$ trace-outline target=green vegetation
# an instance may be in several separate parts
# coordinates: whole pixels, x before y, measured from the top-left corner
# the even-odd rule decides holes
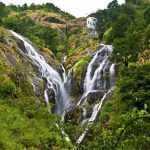
[[[150,134],[149,130],[150,124],[150,97],[149,88],[150,78],[149,74],[150,68],[149,64],[142,65],[138,65],[132,64],[127,68],[123,67],[120,72],[117,83],[116,88],[111,98],[107,100],[103,107],[99,118],[100,124],[98,123],[91,128],[88,135],[80,149],[94,149],[103,150],[101,149],[110,150],[115,150],[113,149],[120,150],[120,149],[127,150],[141,150],[149,148],[150,139],[149,134]]]
[[[111,43],[114,47],[113,56],[114,54],[114,60],[118,63],[124,63],[124,65],[128,65],[129,62],[136,62],[138,58],[138,54],[146,49],[150,49],[149,40],[150,36],[149,35],[149,27],[150,29],[149,22],[149,11],[150,13],[149,5],[145,4],[144,1],[135,5],[129,2],[129,3],[120,6],[118,5],[116,0],[114,0],[108,5],[108,9],[104,10],[100,10],[96,13],[91,15],[97,17],[99,20],[98,25],[98,29],[100,37],[104,39],[106,43]]]
[[[36,149],[34,150],[43,149],[67,149],[71,148],[71,145],[65,141],[61,134],[61,131],[56,127],[55,123],[59,121],[57,121],[57,117],[53,115],[49,115],[45,106],[40,105],[36,104],[36,102],[35,98],[29,97],[25,97],[27,98],[23,98],[15,100],[10,99],[9,101],[0,99],[0,123],[1,121],[0,128],[1,129],[0,136],[0,146],[1,150],[10,150],[8,149],[14,150],[19,149],[21,150],[26,148],[29,149]]]
[[[61,18],[60,22],[64,22],[65,20],[69,20],[75,18],[69,14],[62,11],[58,8],[53,5],[54,4],[49,3],[41,5],[36,5],[32,4],[31,6],[23,5],[22,7],[20,6],[13,6],[15,5],[6,6],[2,3],[0,3],[0,25],[12,30],[13,30],[23,35],[28,38],[34,43],[35,43],[38,48],[48,48],[53,51],[53,52],[57,57],[57,53],[61,52],[62,53],[63,53],[65,49],[64,45],[64,36],[57,28],[53,28],[53,27],[44,23],[44,20],[40,22],[35,19],[41,16],[41,20],[45,18],[53,18],[51,21],[60,20],[56,18]],[[49,21],[51,20],[49,19],[47,20]]]
[[[81,25],[75,23],[74,17],[56,7],[52,4],[36,5],[27,6],[26,4],[22,6],[13,6],[15,5],[6,6],[0,2],[0,32],[0,131],[0,150],[21,150],[25,149],[30,150],[72,150],[76,149],[87,150],[148,150],[150,146],[150,133],[149,129],[150,125],[150,38],[150,9],[148,0],[126,0],[126,4],[119,5],[117,0],[113,0],[105,10],[99,10],[91,15],[98,19],[97,29],[99,34],[99,39],[94,39],[90,38],[86,29]],[[68,58],[66,64],[66,68],[72,68],[76,83],[73,91],[76,98],[81,94],[79,89],[84,72],[93,52],[97,49],[99,41],[103,41],[108,44],[112,44],[114,48],[112,59],[116,64],[117,68],[117,81],[115,89],[111,97],[105,103],[102,109],[97,123],[92,125],[85,139],[81,145],[77,146],[75,142],[84,129],[79,124],[80,109],[72,112],[66,116],[69,119],[62,125],[58,116],[49,113],[44,102],[43,91],[44,84],[42,80],[38,86],[40,89],[37,96],[33,90],[32,80],[37,74],[37,70],[18,53],[19,42],[12,37],[6,28],[11,29],[23,35],[31,40],[35,44],[46,59],[56,66],[55,55],[59,60],[66,54]],[[63,127],[71,139],[73,143],[66,141],[60,130],[56,127],[56,123]],[[80,19],[75,20],[81,24],[86,20]]]
[[[13,96],[15,94],[16,88],[14,83],[8,78],[4,76],[1,76],[0,81],[1,85],[0,86],[0,96],[1,98],[5,98],[11,96]]]
[[[98,40],[90,38],[86,29],[82,24],[85,24],[85,19],[81,20],[79,19],[75,20],[75,17],[67,13],[62,11],[51,3],[49,3],[41,5],[36,5],[32,4],[29,6],[25,5],[21,6],[16,6],[12,5],[6,6],[2,3],[0,3],[0,7],[3,7],[0,11],[1,17],[0,25],[8,29],[14,30],[15,31],[26,37],[34,43],[40,50],[44,48],[48,48],[49,50],[53,52],[57,59],[60,60],[62,59],[63,55],[73,55],[76,53],[83,51],[88,47],[90,49],[95,50],[97,47]]]
[[[10,16],[6,17],[3,21],[4,26],[10,29],[12,29],[17,32],[27,37],[40,48],[45,47],[51,49],[52,49],[55,54],[56,54],[58,50],[59,52],[58,45],[62,44],[61,43],[61,39],[59,39],[59,34],[57,30],[47,27],[45,27],[39,24],[37,24],[32,20],[28,17],[24,17],[22,13],[21,17],[20,15]]]
[[[127,3],[123,5],[118,5],[117,1],[113,0],[108,6],[108,8],[104,10],[100,10],[96,13],[91,15],[99,19],[98,25],[99,37],[109,44],[112,43],[114,48],[112,60],[116,63],[118,67],[117,80],[116,87],[114,92],[110,99],[106,101],[101,111],[99,119],[99,124],[93,125],[88,135],[83,144],[79,149],[114,150],[143,150],[149,149],[150,137],[149,126],[150,128],[150,85],[150,74],[149,76],[150,68],[150,55],[149,16],[148,18],[149,10],[149,5],[145,4],[145,1],[127,1]]]
[[[90,59],[89,55],[88,57],[81,58],[73,67],[74,73],[75,71],[75,76],[78,81],[81,81],[81,77],[83,72],[83,69],[84,71],[87,66]]]
[[[19,76],[15,76],[15,81],[19,81],[14,83],[14,78],[9,78],[6,74],[2,76],[1,75],[0,84],[0,131],[1,129],[0,136],[0,149],[3,150],[10,150],[8,149],[14,150],[19,149],[21,150],[26,148],[29,149],[56,149],[68,149],[72,147],[71,144],[66,142],[62,136],[60,129],[57,128],[55,124],[59,122],[60,118],[54,115],[49,115],[48,110],[47,112],[47,107],[45,107],[44,101],[42,97],[36,97],[33,92],[28,88],[31,86],[27,79],[23,78],[23,72]]]
[[[68,45],[68,54],[69,56],[73,55],[77,53],[79,53],[83,51],[88,48],[90,52],[91,49],[92,50],[96,50],[98,46],[98,39],[89,38],[91,37],[89,36],[86,28],[84,27],[73,27],[71,31],[67,31],[69,32],[68,35],[67,41]]]
[[[59,149],[73,149],[72,144],[66,141],[62,135],[61,130],[56,127],[56,123],[60,125],[60,118],[54,114],[49,114],[48,110],[44,101],[43,92],[43,82],[41,83],[40,92],[38,92],[38,96],[34,93],[32,84],[32,79],[35,75],[37,71],[29,63],[24,60],[22,56],[20,56],[17,50],[17,45],[15,41],[7,30],[3,28],[0,28],[0,132],[0,150],[21,150],[25,149],[32,150],[46,150],[50,149],[54,150]],[[8,45],[7,40],[10,40]],[[9,61],[12,61],[11,66]],[[9,56],[7,59],[7,54]]]
[[[61,134],[61,130],[56,127],[56,123],[60,124],[59,123],[60,118],[57,116],[48,113],[48,109],[45,105],[43,96],[35,96],[31,82],[29,79],[29,69],[21,64],[17,64],[12,70],[9,66],[0,65],[0,123],[0,150],[15,150],[32,149],[36,150],[41,149],[68,149],[73,148],[71,144],[65,141],[65,140]]]

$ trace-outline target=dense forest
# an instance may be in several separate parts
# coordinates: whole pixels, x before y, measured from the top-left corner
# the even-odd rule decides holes
[[[87,17],[97,17],[97,29],[98,37],[90,37],[86,28],[86,18],[76,18],[68,13],[64,12],[50,3],[39,5],[32,4],[29,6],[26,4],[19,6],[11,5],[7,6],[0,2],[0,132],[0,150],[67,150],[71,149],[88,150],[148,150],[150,146],[150,4],[149,0],[126,0],[125,4],[119,5],[117,0],[113,0],[104,10],[98,10]],[[78,100],[83,91],[83,77],[85,74],[87,66],[93,55],[99,48],[99,43],[110,44],[113,46],[111,61],[116,64],[116,81],[114,90],[112,94],[104,103],[95,123],[90,126],[88,133],[81,144],[76,144],[76,140],[85,128],[80,125],[79,116],[80,108],[67,114],[63,123],[59,115],[49,112],[46,106],[43,93],[44,93],[45,84],[45,80],[37,80],[39,73],[37,69],[25,58],[23,58],[19,52],[20,49],[25,49],[22,42],[11,36],[10,29],[22,35],[32,42],[34,46],[38,49],[39,53],[43,55],[47,62],[57,70],[61,72],[60,63],[62,63],[66,69],[72,69],[73,79],[74,79],[71,96]],[[54,96],[51,96],[50,105],[48,107],[52,108],[52,112],[55,104]],[[61,131],[63,128],[72,141],[67,141]],[[36,90],[34,89],[31,81],[35,81],[36,86]],[[67,60],[63,62],[64,56],[67,56]],[[59,124],[59,129],[55,124]]]

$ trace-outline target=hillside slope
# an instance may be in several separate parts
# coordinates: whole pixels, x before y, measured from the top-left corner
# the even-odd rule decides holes
[[[44,93],[44,82],[40,78],[38,70],[34,67],[26,57],[22,55],[20,49],[24,49],[23,43],[13,37],[9,30],[7,30],[4,28],[0,27],[0,123],[1,121],[0,127],[1,131],[0,136],[0,149],[3,150],[10,150],[8,149],[14,150],[19,149],[21,150],[25,148],[30,149],[45,149],[49,148],[53,149],[57,148],[66,147],[68,150],[71,145],[67,143],[62,137],[60,130],[56,128],[55,123],[58,117],[54,115],[49,115],[48,110],[45,104],[43,93]],[[45,54],[47,60],[56,68],[58,63],[54,57],[48,54],[50,53],[46,51],[47,52],[42,52],[43,56]],[[53,122],[55,124],[49,124],[49,122]],[[53,144],[50,146],[49,144]]]
[[[13,6],[6,6],[3,4],[0,5],[1,9],[1,25],[6,27],[7,28],[15,31],[23,35],[28,38],[39,48],[49,48],[60,61],[64,55],[67,55],[74,51],[83,50],[88,46],[91,45],[91,47],[93,47],[91,43],[91,41],[95,44],[97,44],[97,41],[92,40],[88,40],[88,33],[85,29],[85,26],[86,18],[77,19],[71,15],[67,13],[62,11],[51,3],[46,3],[48,4],[39,5],[35,5],[27,6],[25,5],[21,7]]]
[[[100,10],[90,15],[98,18],[97,30],[99,34],[99,38],[91,38],[86,27],[86,18],[77,18],[63,11],[51,4],[14,6],[15,5],[6,6],[0,2],[0,131],[0,150],[25,150],[23,149],[32,150],[77,150],[75,149],[84,150],[147,150],[150,146],[150,133],[149,129],[150,125],[150,58],[150,21],[149,17],[150,11],[148,0],[137,1],[131,0],[122,5],[117,4],[117,0],[113,0],[105,10]],[[89,96],[86,105],[88,112],[81,107],[74,107],[83,93],[85,75],[86,73],[88,64],[95,54],[96,50],[100,49],[100,40],[107,44],[113,44],[113,49],[112,56],[109,56],[109,61],[114,64],[116,69],[115,76],[117,79],[113,94],[104,104],[95,123],[89,123],[89,128],[87,134],[81,144],[77,146],[76,141],[86,127],[81,121],[85,116],[89,117],[94,110],[93,105],[98,101],[100,96],[95,94]],[[54,92],[50,90],[50,104],[47,109],[44,97],[44,92],[46,85],[46,81],[42,79],[38,70],[26,56],[21,52],[25,51],[25,47],[22,41],[16,38],[11,34],[10,30],[13,30],[30,40],[38,52],[43,56],[47,62],[63,76],[62,63],[71,76],[71,86],[69,86],[70,98],[73,102],[74,109],[68,111],[63,124],[60,117],[47,110],[54,110],[54,106],[56,105]],[[109,74],[105,75],[103,80],[97,80],[106,73],[100,70],[95,85],[99,87],[98,83],[103,85],[103,81],[109,79]],[[100,53],[99,61],[92,66],[92,70],[88,76],[92,76],[104,55]],[[64,130],[69,136],[72,141],[66,140]],[[107,73],[110,71],[107,67]],[[83,113],[83,116],[79,115]]]
[[[10,6],[6,6],[0,2],[1,13],[0,26],[0,107],[1,113],[0,117],[1,123],[0,127],[3,131],[0,135],[0,149],[9,149],[16,150],[16,146],[20,149],[28,148],[29,149],[60,149],[63,147],[66,149],[73,149],[73,146],[65,141],[60,130],[55,126],[55,122],[58,122],[59,117],[51,114],[50,117],[44,99],[44,89],[45,84],[44,80],[41,80],[38,70],[34,67],[29,59],[22,54],[21,50],[25,50],[23,42],[13,37],[9,30],[13,30],[23,35],[27,38],[32,41],[38,52],[43,55],[47,62],[54,68],[58,70],[60,69],[60,63],[62,58],[66,55],[71,58],[73,53],[77,53],[77,58],[71,63],[66,61],[66,68],[70,63],[71,67],[81,58],[84,58],[84,55],[78,55],[78,53],[85,50],[87,46],[91,47],[91,51],[96,48],[97,40],[93,39],[89,41],[88,33],[85,28],[85,18],[81,19],[76,19],[72,16],[64,12],[57,8],[50,5],[24,7]],[[51,108],[55,105],[54,99],[51,99]],[[35,135],[38,129],[39,134]],[[86,43],[82,43],[84,39]],[[52,122],[51,126],[48,122]],[[81,38],[77,40],[78,36]]]

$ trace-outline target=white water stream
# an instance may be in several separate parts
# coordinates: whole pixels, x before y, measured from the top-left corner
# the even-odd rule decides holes
[[[67,78],[66,73],[64,67],[63,70],[63,77],[62,79],[58,72],[54,69],[45,61],[44,57],[40,55],[37,51],[24,37],[13,31],[10,32],[14,35],[14,36],[22,41],[25,47],[26,51],[24,54],[25,55],[31,59],[33,64],[38,68],[41,74],[42,78],[46,79],[47,82],[45,91],[44,92],[45,99],[47,104],[49,104],[49,102],[48,91],[52,89],[54,92],[55,93],[56,105],[55,111],[56,113],[61,115],[61,117],[70,106],[70,99],[69,95],[66,90],[65,85]]]
[[[107,79],[104,79],[107,77],[106,70],[110,69],[110,82],[108,86],[113,85],[115,70],[115,65],[110,63],[109,56],[111,55],[112,51],[113,50],[111,45],[104,45],[101,49],[97,51],[95,55],[89,64],[87,68],[87,71],[85,76],[84,85],[84,92],[80,100],[77,105],[79,106],[84,101],[85,104],[86,100],[86,96],[87,98],[88,94],[93,93],[96,91],[103,90],[103,91],[107,89],[107,83],[105,82],[108,82]]]
[[[101,49],[97,51],[95,55],[89,64],[87,68],[87,70],[84,82],[84,91],[83,95],[77,104],[78,106],[82,106],[83,112],[84,119],[83,117],[82,123],[87,122],[87,126],[84,131],[79,137],[76,142],[78,144],[80,144],[84,139],[89,129],[89,125],[93,123],[96,119],[102,107],[103,103],[114,89],[115,75],[115,64],[112,64],[109,59],[109,56],[111,56],[113,50],[111,45],[104,45]],[[87,112],[85,107],[87,100],[87,98],[89,94],[99,92],[99,91],[103,91],[104,94],[103,95],[101,99],[99,96],[99,102],[94,105],[93,108],[91,115],[87,120],[86,116],[86,112]]]
[[[81,106],[83,109],[83,116],[87,123],[87,128],[86,126],[85,130],[77,140],[77,144],[80,144],[82,142],[88,131],[88,125],[94,122],[96,119],[101,109],[102,105],[104,101],[111,92],[112,92],[115,81],[115,64],[111,64],[109,57],[111,56],[113,49],[111,45],[103,45],[103,47],[98,50],[90,62],[87,68],[87,70],[84,81],[84,90],[83,94],[81,98],[77,104],[77,106]],[[44,57],[39,54],[37,49],[32,46],[32,45],[27,39],[13,31],[11,31],[12,34],[23,42],[25,49],[26,50],[21,50],[23,54],[23,55],[27,56],[38,69],[41,74],[42,78],[46,79],[46,87],[44,93],[45,100],[48,106],[49,106],[49,95],[48,97],[49,90],[53,90],[55,94],[55,104],[56,102],[55,112],[63,117],[64,117],[66,111],[70,108],[71,104],[71,100],[69,95],[70,91],[69,92],[70,88],[71,73],[69,71],[69,76],[68,76],[64,67],[62,65],[62,76],[53,68],[45,61]],[[93,109],[89,118],[86,118],[87,109],[83,106],[86,104],[88,95],[92,93],[96,93],[99,92],[100,90],[103,94],[102,96],[98,98],[100,102],[93,102]],[[62,129],[62,133],[65,134],[63,130]]]

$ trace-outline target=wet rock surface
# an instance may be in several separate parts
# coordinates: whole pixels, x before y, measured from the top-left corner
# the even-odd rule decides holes
[[[72,108],[69,112],[66,113],[65,118],[66,123],[67,122],[71,122],[75,124],[79,124],[80,122],[81,115],[82,113],[82,109],[78,107],[76,107]]]
[[[97,91],[89,93],[87,97],[86,98],[89,105],[96,103],[95,102],[100,100],[103,96],[106,90],[100,90],[102,91]]]
[[[43,94],[44,89],[42,88],[44,88],[43,84],[43,80],[42,79],[38,77],[34,77],[32,82],[34,91],[36,96],[42,96]]]

